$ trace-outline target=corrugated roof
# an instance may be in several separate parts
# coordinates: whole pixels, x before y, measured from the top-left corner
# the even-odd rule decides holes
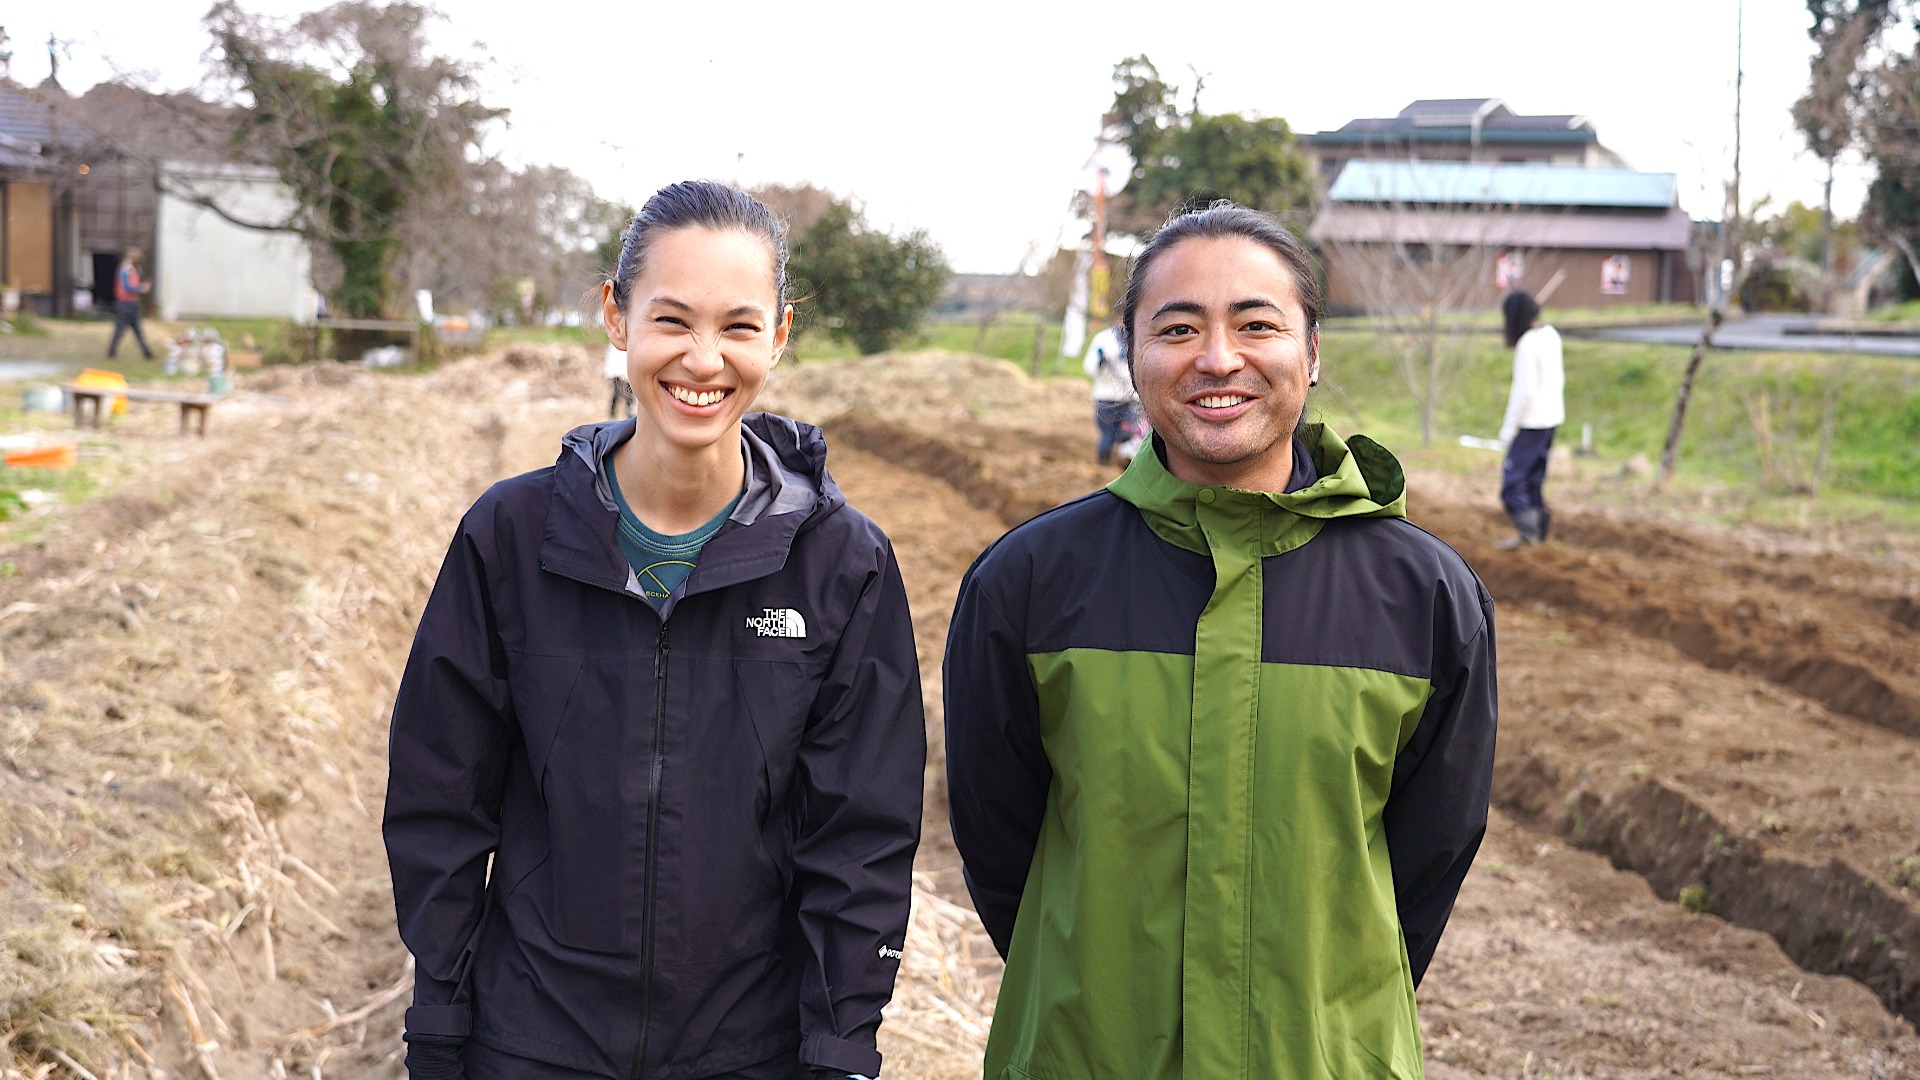
[[[1399,209],[1328,203],[1309,228],[1308,237],[1317,244],[1399,242],[1434,245],[1619,250],[1687,250],[1693,225],[1687,213],[1676,207],[1659,214],[1614,214],[1574,211],[1540,211],[1480,212],[1425,209]]]
[[[1477,126],[1482,141],[1488,141],[1493,132],[1501,132],[1506,141],[1517,141],[1524,132],[1529,141],[1573,142],[1589,143],[1598,141],[1589,118],[1576,114],[1532,115],[1516,114],[1498,98],[1465,98],[1461,99],[1423,99],[1412,102],[1393,117],[1357,118],[1334,130],[1305,135],[1308,142],[1333,145],[1415,139],[1428,142],[1470,141]]]
[[[0,134],[9,137],[7,143],[10,149],[25,152],[22,143],[33,145],[35,151],[52,140],[51,114],[47,105],[31,97],[19,87],[0,81]]]
[[[1587,168],[1534,163],[1353,160],[1346,164],[1327,194],[1331,202],[1411,204],[1586,207],[1663,209],[1677,205],[1677,174],[1644,172],[1619,168]]]

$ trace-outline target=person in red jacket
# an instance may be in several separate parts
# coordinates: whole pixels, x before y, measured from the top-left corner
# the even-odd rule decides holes
[[[140,322],[142,302],[152,286],[142,272],[143,252],[138,247],[129,249],[118,266],[115,277],[115,323],[106,356],[114,359],[122,333],[130,328],[147,361],[155,357],[144,337]]]

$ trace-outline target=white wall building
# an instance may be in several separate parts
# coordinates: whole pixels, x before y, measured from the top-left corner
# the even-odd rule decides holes
[[[237,225],[181,194],[210,198],[235,218],[262,223],[287,220],[296,204],[271,168],[254,166],[177,163],[167,163],[157,211],[155,261],[163,271],[155,274],[155,300],[161,317],[172,320],[206,317],[287,317],[305,325],[315,318],[316,298],[311,285],[311,253],[304,239],[293,233],[256,230]]]

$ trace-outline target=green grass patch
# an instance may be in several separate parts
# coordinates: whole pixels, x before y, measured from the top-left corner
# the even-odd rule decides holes
[[[899,352],[934,350],[977,354],[1017,364],[1030,373],[1035,371],[1036,316],[1018,313],[994,321],[983,333],[977,321],[934,321],[925,323],[893,349]],[[823,327],[811,327],[796,335],[796,343],[790,353],[802,362],[858,359],[860,353],[853,345]],[[1061,327],[1059,319],[1047,318],[1039,323],[1039,375],[1082,377],[1079,358],[1059,356]]]
[[[1910,359],[1844,354],[1741,351],[1709,352],[1696,379],[1681,451],[1681,483],[1736,487],[1762,496],[1800,497],[1814,474],[1829,393],[1833,395],[1833,433],[1821,486],[1823,500],[1884,500],[1883,512],[1920,520],[1914,496],[1920,489],[1920,364]],[[1593,447],[1602,460],[1658,459],[1689,350],[1678,346],[1568,338],[1565,342],[1568,417],[1558,436],[1562,445],[1578,445],[1582,424],[1591,426]],[[1339,429],[1367,431],[1396,449],[1419,450],[1419,411],[1383,336],[1331,330],[1323,335],[1323,381],[1313,405]],[[1452,341],[1458,363],[1435,412],[1435,445],[1421,452],[1429,465],[1468,467],[1486,453],[1456,446],[1459,434],[1495,437],[1504,412],[1511,373],[1511,355],[1496,337],[1467,334]]]
[[[1866,321],[1894,323],[1920,323],[1920,300],[1910,300],[1901,303],[1883,306],[1872,310],[1865,315]]]
[[[1549,306],[1545,315],[1548,322],[1562,329],[1626,325],[1661,325],[1702,321],[1705,314],[1703,309],[1691,303],[1638,303],[1613,305],[1597,308],[1565,308]],[[1447,313],[1441,321],[1447,326],[1471,331],[1498,334],[1503,325],[1501,312],[1497,308]],[[1324,319],[1323,328],[1328,331],[1377,331],[1389,325],[1376,316],[1356,315]]]
[[[603,348],[607,341],[606,332],[596,323],[592,325],[570,326],[505,326],[488,329],[484,335],[485,348],[521,343],[579,345]]]

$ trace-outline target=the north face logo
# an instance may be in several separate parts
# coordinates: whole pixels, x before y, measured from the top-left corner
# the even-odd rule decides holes
[[[792,609],[779,609],[767,608],[761,617],[747,617],[745,621],[747,627],[756,630],[759,636],[773,637],[802,638],[806,636],[806,625],[803,615]]]

